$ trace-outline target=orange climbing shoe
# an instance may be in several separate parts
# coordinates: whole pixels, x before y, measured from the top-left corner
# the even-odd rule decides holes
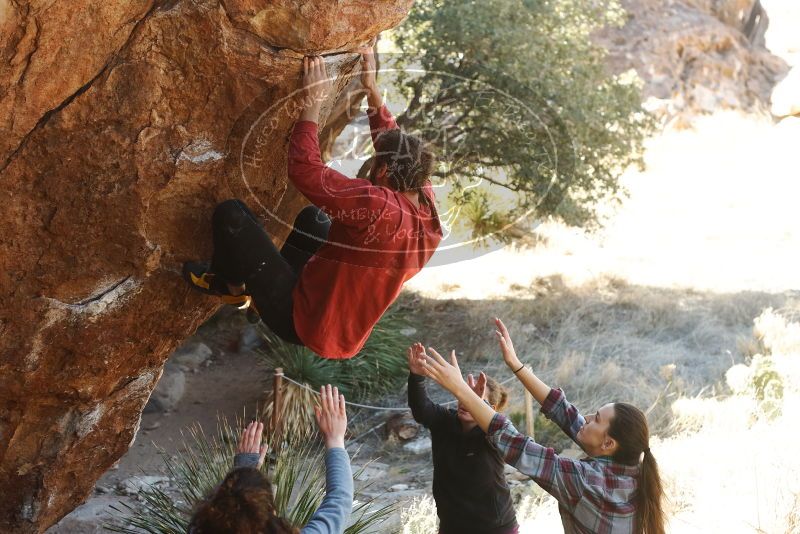
[[[247,312],[246,316],[249,323],[253,324],[257,324],[261,321],[260,315],[252,299],[251,298],[249,304],[247,308]]]
[[[221,295],[220,297],[223,302],[230,305],[235,306],[239,309],[247,309],[251,306],[252,298],[248,295],[243,294],[241,295]]]

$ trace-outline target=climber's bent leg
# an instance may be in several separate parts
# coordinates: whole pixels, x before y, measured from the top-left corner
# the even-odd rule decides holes
[[[269,272],[259,272],[246,279],[247,291],[251,294],[261,320],[269,327],[272,332],[285,341],[297,345],[303,345],[296,332],[293,319],[293,289],[296,282],[296,276],[289,266],[284,263],[287,271],[278,273],[273,270]]]
[[[292,292],[297,278],[292,268],[282,256],[255,216],[241,200],[228,200],[218,205],[212,218],[214,249],[211,270],[231,285],[245,284],[247,294],[252,297],[261,320],[278,336],[291,343],[300,344],[294,329],[292,314]]]
[[[212,229],[214,250],[210,270],[230,285],[237,286],[244,284],[246,278],[264,262],[271,264],[282,259],[267,233],[246,205],[240,200],[227,200],[216,207],[212,219]]]
[[[311,205],[300,211],[295,219],[292,231],[286,240],[280,252],[298,275],[305,264],[327,240],[331,222],[330,218],[318,207]]]

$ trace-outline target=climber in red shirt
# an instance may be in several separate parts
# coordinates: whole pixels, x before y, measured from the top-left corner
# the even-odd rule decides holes
[[[318,138],[318,119],[321,105],[332,89],[322,57],[304,57],[304,108],[291,136],[288,157],[288,178],[313,205],[301,211],[280,253],[252,212],[239,200],[228,200],[217,206],[213,218],[214,255],[210,266],[193,262],[184,265],[184,276],[194,289],[224,297],[226,302],[253,302],[261,319],[283,340],[306,346],[324,358],[349,359],[361,349],[375,324],[397,297],[404,283],[423,268],[443,237],[430,180],[435,159],[419,139],[402,132],[383,103],[375,78],[375,62],[371,47],[362,52],[362,86],[367,90],[368,113],[375,154],[369,179],[351,179],[326,166],[321,159]]]

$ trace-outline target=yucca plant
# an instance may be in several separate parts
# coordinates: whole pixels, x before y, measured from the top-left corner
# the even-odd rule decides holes
[[[128,534],[185,534],[193,510],[198,502],[210,493],[224,478],[232,467],[238,436],[225,419],[218,421],[216,436],[208,437],[197,423],[183,435],[183,453],[176,458],[159,449],[169,477],[176,483],[177,496],[151,485],[140,492],[141,506],[132,506],[122,502],[111,507],[113,519],[103,527],[113,532]],[[316,440],[291,441],[275,455],[272,462],[265,462],[263,469],[273,484],[275,511],[299,528],[307,523],[323,499],[325,481],[324,452]],[[376,507],[374,499],[359,495],[358,504],[352,509],[351,526],[345,530],[345,534],[360,534],[374,531],[395,509],[394,505]]]
[[[364,347],[355,357],[345,360],[330,360],[322,358],[306,348],[284,342],[266,330],[262,331],[266,341],[266,348],[260,351],[259,355],[266,366],[271,369],[281,367],[286,376],[317,392],[320,386],[330,383],[337,386],[341,392],[351,400],[368,400],[395,388],[407,377],[407,365],[405,352],[411,340],[402,332],[410,327],[410,322],[406,319],[400,306],[394,306],[388,310],[374,328]],[[299,439],[313,432],[315,393],[285,380],[282,390],[283,399],[280,417],[285,435],[291,439]],[[273,406],[273,392],[270,387],[264,406],[264,420],[272,420]]]
[[[282,388],[282,397],[281,430],[283,435],[288,439],[296,441],[304,440],[313,434],[316,423],[313,408],[318,402],[315,392],[295,385],[289,382],[284,382]],[[263,420],[268,421],[273,421],[274,404],[271,389],[267,395],[267,403],[263,411]],[[284,369],[284,373],[289,373]]]
[[[307,386],[305,388],[284,380],[282,387],[282,407],[280,415],[282,435],[291,440],[301,441],[314,432],[315,424],[314,407],[317,403],[316,391],[324,384],[336,384],[345,395],[350,396],[350,385],[339,373],[340,367],[331,365],[329,361],[321,358],[306,348],[284,342],[269,332],[264,332],[267,348],[258,353],[267,366],[276,368],[282,367],[284,375]],[[274,421],[274,388],[270,387],[267,393],[262,415],[265,421]]]

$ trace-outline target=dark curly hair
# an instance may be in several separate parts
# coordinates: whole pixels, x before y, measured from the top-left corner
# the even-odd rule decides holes
[[[399,192],[414,191],[420,191],[420,202],[425,204],[429,203],[420,190],[429,180],[434,171],[435,159],[434,155],[419,138],[404,133],[399,129],[392,129],[383,132],[376,138],[375,145],[376,155],[374,164],[376,169],[383,165],[387,165],[387,177],[391,188]]]
[[[299,530],[291,525],[288,521],[275,515],[274,498],[271,482],[258,470],[253,468],[238,468],[231,471],[217,488],[205,499],[198,503],[188,527],[188,534],[298,534]]]

